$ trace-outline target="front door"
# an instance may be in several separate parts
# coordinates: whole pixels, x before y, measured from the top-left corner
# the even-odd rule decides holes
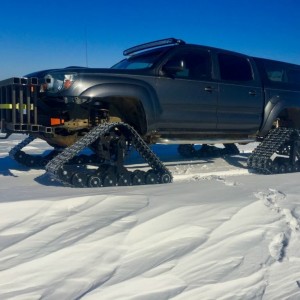
[[[161,107],[161,113],[158,121],[161,131],[167,130],[176,131],[199,131],[212,130],[216,129],[217,119],[218,84],[212,81],[212,66],[210,54],[208,50],[194,48],[177,50],[171,54],[161,67],[161,75],[157,80],[157,84],[156,88]],[[182,69],[174,70],[172,74],[166,66],[172,66],[181,65]]]

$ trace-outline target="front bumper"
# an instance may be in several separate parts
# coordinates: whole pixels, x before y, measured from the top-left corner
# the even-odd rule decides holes
[[[4,138],[8,137],[11,133],[46,133],[50,134],[53,133],[53,127],[49,127],[38,124],[38,108],[37,110],[38,95],[41,85],[45,82],[41,82],[36,78],[18,78],[14,77],[6,80],[0,81],[0,122],[1,132],[6,135]]]

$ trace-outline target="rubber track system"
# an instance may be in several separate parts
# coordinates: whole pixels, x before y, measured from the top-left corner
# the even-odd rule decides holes
[[[168,183],[172,182],[172,176],[170,172],[148,146],[135,130],[128,124],[121,122],[115,123],[106,123],[96,126],[80,139],[68,148],[66,148],[49,162],[46,166],[46,170],[51,177],[67,186],[80,187],[94,187],[107,186],[130,185],[150,184],[161,183]],[[98,157],[98,169],[81,168],[84,164],[79,164],[77,159],[77,165],[72,162],[77,155],[84,149],[102,140],[108,140],[117,141],[113,144],[115,153],[121,152],[124,153],[124,138],[122,148],[122,137],[125,138],[126,143],[137,150],[137,151],[149,165],[152,169],[146,172],[137,170],[133,172],[129,172],[124,166],[122,158],[120,161],[120,155],[114,160],[103,159],[103,157]]]
[[[22,149],[32,142],[34,139],[35,141],[35,137],[31,136],[29,136],[20,143],[12,148],[9,153],[9,156],[13,159],[23,164],[25,160],[25,157],[26,153],[20,150]]]
[[[295,129],[291,128],[285,128],[283,127],[281,128],[272,129],[261,143],[257,146],[248,159],[247,163],[249,168],[259,173],[268,174],[287,173],[294,172],[298,172],[300,168],[300,130]]]
[[[25,166],[31,168],[44,168],[47,163],[58,153],[56,150],[51,151],[48,155],[44,156],[38,155],[32,155],[25,153],[25,152],[21,150],[37,138],[30,135],[17,145],[12,148],[9,153],[9,155],[12,159]]]

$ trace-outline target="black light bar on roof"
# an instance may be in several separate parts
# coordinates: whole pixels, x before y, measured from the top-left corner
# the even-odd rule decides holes
[[[170,38],[166,38],[168,39],[164,39],[151,42],[135,46],[128,49],[123,52],[123,55],[126,56],[136,52],[141,51],[147,49],[163,46],[167,45],[184,44],[186,43],[182,40],[180,39]]]

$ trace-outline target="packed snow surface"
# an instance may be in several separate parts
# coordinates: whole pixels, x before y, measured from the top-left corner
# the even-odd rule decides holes
[[[240,146],[241,154],[231,157],[193,161],[180,158],[176,151],[176,146],[156,145],[153,149],[173,173],[174,180],[173,184],[159,185],[82,189],[64,187],[50,179],[43,170],[29,170],[9,158],[8,151],[25,137],[16,135],[0,142],[0,299],[44,299],[159,300],[168,299],[181,300],[228,299],[300,299],[300,173],[268,176],[250,173],[245,166],[248,155],[255,145]],[[36,140],[24,149],[29,153],[42,153],[50,148],[42,140]],[[127,160],[129,168],[148,168],[135,152]]]

